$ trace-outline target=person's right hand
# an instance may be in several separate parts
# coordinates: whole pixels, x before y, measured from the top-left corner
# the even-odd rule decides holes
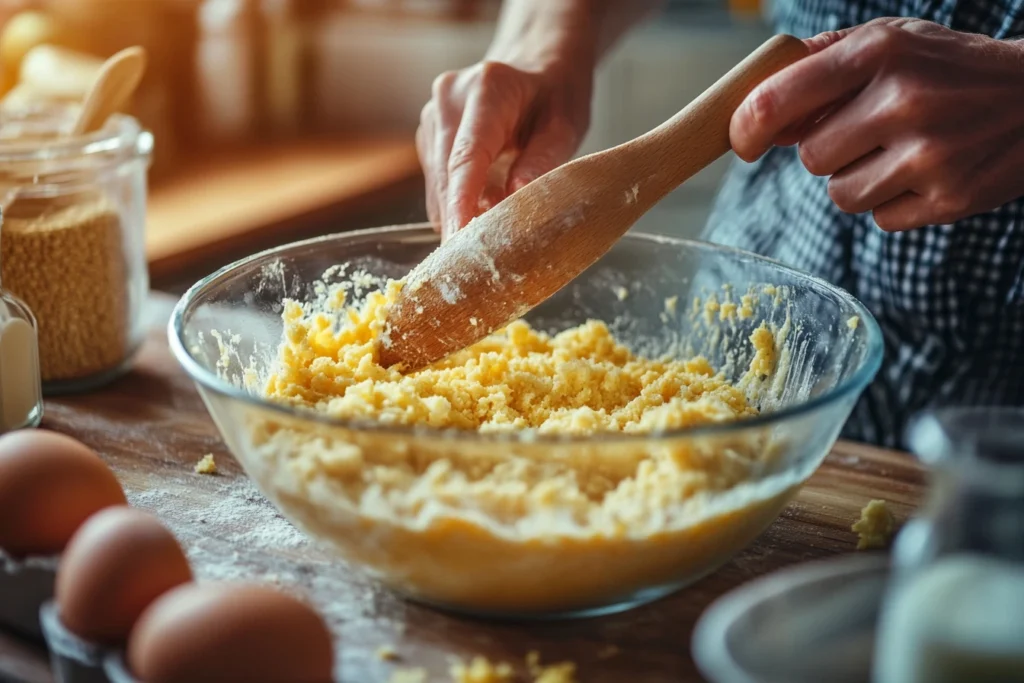
[[[460,71],[446,72],[435,80],[431,99],[424,108],[416,138],[419,155],[425,176],[428,215],[445,239],[509,194],[570,159],[580,145],[589,125],[593,70],[560,63],[540,70],[523,70],[502,62],[485,61]],[[492,167],[503,161],[512,163],[500,187],[489,186],[488,180]]]

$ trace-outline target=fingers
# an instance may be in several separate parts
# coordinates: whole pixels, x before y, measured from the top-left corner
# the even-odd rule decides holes
[[[873,212],[873,216],[877,225],[887,232],[897,232],[909,230],[925,226],[935,222],[934,210],[930,202],[927,198],[912,192],[906,192],[877,207]]]
[[[822,120],[842,105],[844,101],[840,100],[816,111],[816,112],[796,124],[791,126],[780,133],[773,143],[775,146],[790,146],[798,143]]]
[[[531,99],[512,78],[511,68],[503,65],[491,65],[488,71],[482,75],[480,85],[470,94],[448,158],[448,182],[444,231],[453,234],[482,212],[481,202],[491,169],[500,154],[512,145]]]
[[[569,160],[579,145],[578,135],[574,127],[566,121],[556,117],[550,117],[534,129],[532,136],[510,171],[507,185],[509,193],[515,192],[536,179]]]
[[[847,103],[836,107],[834,111],[804,132],[799,141],[800,159],[809,172],[817,176],[830,176],[860,159],[882,145],[889,131],[883,123],[880,114],[885,104],[867,89]]]
[[[881,23],[844,33],[840,32],[819,40],[818,51],[770,77],[753,90],[734,113],[730,123],[730,140],[737,155],[746,161],[753,161],[760,157],[784,131],[798,125],[816,112],[856,93],[868,83],[882,62],[898,46],[899,30]]]
[[[438,228],[444,225],[448,179],[447,165],[458,123],[461,118],[461,103],[453,90],[457,77],[453,72],[449,72],[439,76],[433,83],[431,99],[421,112],[420,124],[416,136],[417,149],[424,175],[427,211],[429,219]]]
[[[421,123],[416,132],[416,146],[419,159],[424,176],[425,186],[425,199],[428,219],[436,230],[440,232],[441,224],[441,214],[438,199],[437,178],[434,170],[436,167],[431,150],[431,144],[436,134],[433,119],[424,114],[421,118]]]
[[[834,175],[829,181],[828,188],[829,196],[840,209],[848,213],[860,213],[873,210],[906,192],[910,189],[905,164],[901,163],[894,152],[879,149],[870,153]]]
[[[817,53],[838,42],[855,29],[857,27],[851,27],[835,31],[827,31],[804,40],[804,42],[812,55]]]

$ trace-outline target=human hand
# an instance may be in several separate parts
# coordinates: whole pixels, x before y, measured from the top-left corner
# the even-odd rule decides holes
[[[801,162],[813,175],[830,176],[827,191],[838,208],[850,213],[870,212],[883,230],[900,231],[932,224],[943,224],[993,209],[1024,194],[1024,43],[1000,41],[984,36],[957,32],[926,20],[887,18],[842,31],[825,33],[806,41],[813,54],[762,83],[746,98],[731,120],[730,138],[737,155],[748,162],[758,159],[770,146],[799,144]]]
[[[536,69],[523,69],[501,62],[485,61],[464,70],[444,73],[434,81],[432,98],[422,111],[416,142],[426,181],[427,210],[431,222],[440,226],[443,240],[519,188],[570,159],[581,142],[589,125],[593,70],[590,65],[559,62]],[[487,181],[493,166],[507,164],[507,178],[501,178],[497,187]]]

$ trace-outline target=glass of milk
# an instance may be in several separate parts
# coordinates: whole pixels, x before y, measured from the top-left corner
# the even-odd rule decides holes
[[[902,529],[893,550],[893,578],[881,616],[873,674],[873,683],[1024,683],[1024,409],[969,408],[939,410],[922,415],[912,424],[908,437],[912,451],[931,468],[930,491],[921,514]]]

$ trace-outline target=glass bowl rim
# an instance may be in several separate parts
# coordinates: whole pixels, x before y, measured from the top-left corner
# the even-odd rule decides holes
[[[364,419],[342,419],[264,399],[224,380],[198,362],[187,349],[184,340],[185,316],[199,295],[226,276],[242,268],[298,248],[347,238],[357,240],[375,236],[406,234],[412,236],[435,231],[429,222],[378,227],[335,233],[292,242],[255,253],[224,266],[193,284],[180,298],[175,306],[168,324],[168,340],[172,353],[192,380],[208,390],[258,409],[269,411],[288,418],[320,424],[333,428],[395,436],[476,442],[535,444],[640,443],[647,441],[720,436],[769,427],[796,417],[810,414],[854,393],[863,391],[880,368],[883,350],[882,334],[876,319],[861,302],[844,290],[820,278],[777,261],[743,250],[702,241],[638,232],[627,233],[622,239],[704,249],[754,260],[800,278],[838,297],[854,308],[866,332],[868,349],[865,361],[852,375],[821,396],[779,410],[732,422],[641,433],[602,432],[589,435],[564,435],[540,434],[529,430],[489,433],[472,432],[453,428],[440,429],[421,425],[387,425]]]

